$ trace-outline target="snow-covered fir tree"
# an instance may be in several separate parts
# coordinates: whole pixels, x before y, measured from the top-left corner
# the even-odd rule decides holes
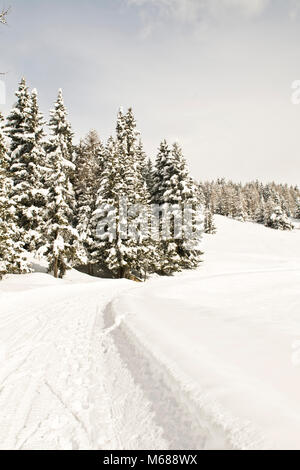
[[[6,274],[11,273],[15,274],[29,272],[25,253],[23,249],[23,245],[22,234],[17,223],[16,211],[14,201],[11,196],[12,194],[13,181],[11,175],[8,170],[8,159],[7,150],[4,137],[2,130],[3,117],[0,113],[0,279]]]
[[[150,194],[152,194],[153,190],[153,178],[154,170],[152,160],[149,158],[148,158],[145,166],[143,172],[144,178],[146,182],[147,188]]]
[[[217,230],[214,222],[214,217],[212,212],[210,208],[206,208],[204,214],[204,233],[209,234],[215,234]]]
[[[46,180],[46,185],[49,192],[48,196],[47,235],[47,243],[45,252],[47,256],[49,264],[49,271],[53,271],[54,277],[63,277],[67,269],[71,268],[75,264],[83,263],[85,260],[78,233],[75,227],[76,207],[75,193],[72,182],[75,170],[72,140],[72,132],[71,127],[67,119],[67,112],[65,108],[61,89],[58,96],[54,109],[50,112],[50,120],[49,124],[51,135],[49,142],[47,146],[48,154],[49,171]]]
[[[294,227],[287,215],[283,211],[280,206],[276,204],[271,198],[267,203],[266,206],[264,221],[265,226],[276,229],[283,230],[292,230]]]
[[[8,118],[8,122],[6,133],[10,137],[9,168],[13,182],[13,197],[16,210],[17,220],[18,224],[24,235],[25,248],[30,251],[36,250],[42,243],[44,232],[44,226],[45,214],[47,203],[47,192],[44,187],[44,181],[46,169],[46,156],[44,148],[44,120],[39,110],[36,91],[34,89],[30,97],[24,78],[22,80],[17,94],[18,100]]]
[[[202,222],[199,218],[199,190],[189,175],[186,162],[179,145],[175,142],[171,151],[165,140],[160,146],[156,161],[153,185],[153,202],[161,206],[163,212],[160,225],[161,239],[159,246],[160,248],[160,256],[161,272],[168,274],[187,268],[194,268],[199,264],[201,255],[200,242],[200,231],[199,226]],[[176,225],[183,220],[183,205],[185,205],[191,219],[197,226],[199,232],[192,246],[185,234],[183,228],[183,233],[176,233]],[[165,215],[171,208],[172,214],[170,228],[170,234],[164,234]]]
[[[118,153],[118,146],[116,140],[110,137],[107,143],[104,154],[105,158],[105,165],[99,179],[99,186],[96,199],[96,208],[93,214],[92,223],[94,234],[93,240],[94,240],[92,255],[94,262],[100,269],[109,271],[115,277],[123,277],[124,269],[127,264],[125,259],[126,251],[122,237],[124,236],[124,230],[121,226],[126,215],[121,215],[119,210],[120,196],[120,191],[122,187],[122,178],[120,161],[120,157]]]
[[[76,150],[76,172],[74,180],[74,185],[77,203],[76,226],[79,233],[82,245],[88,264],[89,273],[92,273],[92,258],[91,254],[93,249],[94,239],[94,232],[91,221],[92,215],[96,207],[96,199],[100,175],[103,170],[104,160],[104,147],[98,136],[96,131],[92,130],[88,134],[85,139],[81,141]]]
[[[295,210],[295,218],[300,219],[300,198],[298,199],[297,200],[297,204]]]
[[[27,145],[25,130],[25,121],[26,123],[30,102],[30,94],[24,78],[22,78],[16,93],[17,100],[15,104],[7,118],[7,122],[5,132],[10,140],[10,145],[8,151],[9,158],[12,160],[12,164],[15,164],[14,168],[9,170],[18,172],[18,161],[26,151],[26,143]]]
[[[94,213],[94,228],[106,218],[111,221],[113,217],[117,220],[113,226],[114,237],[108,230],[105,234],[97,235],[98,243],[94,251],[94,259],[99,265],[103,259],[104,268],[108,269],[115,277],[127,277],[133,269],[144,273],[153,270],[155,260],[154,253],[154,245],[148,234],[147,226],[150,215],[150,196],[143,176],[144,158],[141,143],[136,142],[139,134],[136,128],[136,123],[131,107],[125,115],[122,109],[118,112],[116,131],[116,139],[110,138],[106,149],[104,170],[99,180],[96,209]]]

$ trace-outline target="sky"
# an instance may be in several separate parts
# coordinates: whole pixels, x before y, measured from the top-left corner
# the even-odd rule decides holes
[[[0,0],[0,6],[11,6],[8,26],[0,26],[0,71],[7,72],[4,78],[7,92],[7,105],[0,105],[0,110],[6,114],[15,101],[14,93],[22,76],[26,78],[30,88],[37,88],[42,111],[47,119],[60,87],[62,88],[76,142],[91,129],[96,129],[104,141],[114,130],[118,108],[132,106],[147,154],[154,159],[161,140],[165,138],[170,142],[180,141],[194,178],[202,180],[224,177],[238,182],[256,179],[294,184],[300,184],[300,106],[292,103],[292,83],[300,79],[300,0],[84,0]]]

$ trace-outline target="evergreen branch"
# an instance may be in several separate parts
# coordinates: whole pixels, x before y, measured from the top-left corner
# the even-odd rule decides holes
[[[1,13],[0,11],[0,23],[5,24],[7,24],[7,17],[9,13],[10,9],[10,7],[9,7],[5,9],[2,9]]]

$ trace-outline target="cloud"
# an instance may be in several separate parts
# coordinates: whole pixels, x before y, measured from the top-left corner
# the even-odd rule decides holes
[[[151,13],[155,12],[161,18],[172,18],[187,23],[195,22],[201,19],[206,19],[210,17],[216,17],[229,13],[235,12],[247,17],[253,17],[261,14],[266,8],[271,0],[127,0],[128,5],[135,5],[139,7],[148,7],[152,9]]]
[[[289,14],[291,20],[295,20],[299,15],[300,11],[300,0],[292,0],[290,9]]]
[[[262,14],[273,0],[124,0],[128,6],[134,6],[138,8],[142,24],[141,36],[145,37],[150,36],[159,26],[163,26],[168,21],[174,21],[179,24],[200,27],[206,29],[210,22],[232,17],[249,19],[254,18]]]

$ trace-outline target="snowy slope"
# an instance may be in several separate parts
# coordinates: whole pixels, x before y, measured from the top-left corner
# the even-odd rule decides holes
[[[300,448],[300,294],[300,231],[280,232],[254,224],[217,217],[218,234],[205,237],[205,261],[197,271],[181,273],[171,278],[155,278],[142,285],[127,281],[95,279],[74,271],[68,273],[65,280],[54,280],[37,263],[35,274],[9,277],[0,283],[0,449],[132,449],[187,448],[191,449],[224,448]]]
[[[124,330],[129,335],[133,334],[169,369],[164,377],[175,377],[188,387],[188,394],[199,418],[208,420],[209,435],[213,434],[211,427],[213,422],[225,439],[216,443],[218,447],[246,448],[300,448],[300,231],[280,232],[250,223],[242,223],[217,216],[218,235],[206,237],[205,261],[198,271],[180,274],[173,278],[151,280],[141,289],[122,296],[114,302],[114,310],[129,312]],[[212,440],[205,443],[207,447],[215,446]]]

